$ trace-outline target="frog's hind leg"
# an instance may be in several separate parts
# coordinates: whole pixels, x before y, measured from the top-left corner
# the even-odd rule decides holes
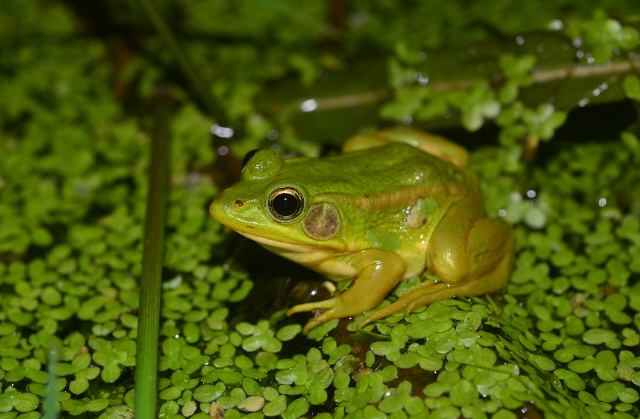
[[[514,256],[513,251],[515,243],[515,238],[510,226],[501,219],[489,218],[482,218],[475,221],[466,220],[462,216],[451,218],[442,223],[434,234],[435,242],[430,252],[431,256],[428,262],[429,269],[442,279],[442,282],[426,281],[409,290],[394,303],[374,313],[357,325],[361,327],[372,321],[400,312],[408,314],[419,307],[457,296],[475,296],[501,290],[506,286]]]
[[[450,299],[456,296],[464,296],[468,297],[495,292],[503,289],[505,285],[510,272],[513,256],[507,253],[493,271],[471,282],[467,282],[452,284],[430,281],[422,283],[412,288],[402,295],[396,302],[373,313],[358,324],[359,329],[369,323],[394,314],[402,312],[407,315],[416,309],[433,303],[439,301]]]
[[[469,159],[469,154],[466,149],[440,136],[410,129],[390,129],[368,134],[362,134],[349,138],[343,145],[343,153],[366,149],[385,145],[396,142],[406,143],[460,167],[466,167]]]

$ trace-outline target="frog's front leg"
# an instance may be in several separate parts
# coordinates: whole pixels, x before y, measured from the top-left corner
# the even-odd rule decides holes
[[[428,269],[443,280],[438,282],[430,281],[420,284],[406,292],[394,303],[374,313],[357,326],[361,327],[372,321],[400,312],[407,314],[420,307],[439,301],[452,298],[456,295],[470,297],[498,291],[506,286],[514,256],[515,236],[510,226],[502,219],[490,218],[470,219],[464,209],[454,206],[445,219],[439,224],[430,240],[427,261]]]
[[[353,284],[345,291],[330,299],[318,302],[298,305],[290,309],[286,315],[291,315],[296,313],[321,309],[326,310],[307,323],[303,331],[305,335],[313,327],[330,319],[354,316],[375,308],[384,298],[399,282],[403,278],[405,271],[405,264],[402,258],[396,253],[370,248],[347,256],[345,262],[350,264],[357,270],[358,275]]]

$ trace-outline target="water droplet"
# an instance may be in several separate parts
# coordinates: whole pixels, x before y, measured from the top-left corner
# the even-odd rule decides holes
[[[528,198],[533,198],[537,195],[536,191],[532,190],[528,190],[526,194]]]
[[[418,60],[421,62],[422,62],[426,61],[427,57],[427,54],[424,52],[419,52],[417,55]]]
[[[412,116],[405,116],[401,121],[402,125],[407,126],[412,124],[413,120]]]
[[[423,74],[419,72],[415,72],[412,77],[414,79],[413,80],[417,81],[420,85],[425,85],[427,84],[429,80],[429,76],[428,74],[424,75]]]
[[[226,146],[220,146],[218,149],[218,154],[222,156],[224,156],[228,154],[229,150],[230,149]]]
[[[524,41],[524,37],[520,36],[517,36],[515,40],[518,45],[523,45]]]
[[[540,53],[544,52],[545,48],[545,45],[541,43],[541,44],[538,45],[536,49]]]
[[[506,211],[505,209],[501,209],[498,211],[498,215],[501,217],[502,217],[506,216]]]
[[[279,134],[276,130],[273,129],[267,132],[267,138],[272,141],[274,141],[278,138]]]
[[[607,203],[607,200],[605,198],[601,198],[598,202],[598,204],[600,207],[604,207]]]
[[[564,25],[562,21],[558,19],[554,19],[556,20],[551,21],[549,25],[549,28],[552,30],[559,30],[563,29]]]
[[[302,112],[309,112],[313,111],[317,109],[317,103],[315,99],[310,99],[301,103],[300,108]]]
[[[212,134],[221,138],[232,138],[234,134],[234,130],[232,128],[228,127],[223,127],[216,124],[214,124],[211,128],[211,132]]]

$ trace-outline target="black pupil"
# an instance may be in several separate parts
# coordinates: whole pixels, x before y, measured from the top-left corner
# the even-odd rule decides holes
[[[241,169],[245,169],[244,168],[248,162],[259,149],[255,149],[246,153],[242,160],[241,167]]]
[[[300,204],[298,197],[292,194],[286,193],[281,193],[274,197],[272,202],[273,210],[279,215],[284,217],[288,217],[294,215],[298,211]]]

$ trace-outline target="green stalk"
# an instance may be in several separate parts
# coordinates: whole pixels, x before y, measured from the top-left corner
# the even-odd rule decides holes
[[[137,419],[155,419],[157,415],[157,365],[158,359],[162,264],[164,259],[164,232],[169,170],[168,163],[169,135],[168,130],[169,106],[167,101],[161,98],[158,103],[151,148],[151,160],[145,229],[140,288],[140,302],[138,314],[138,326],[137,349],[135,381],[136,387],[135,414]]]
[[[212,94],[210,86],[206,86],[197,74],[194,64],[184,50],[175,37],[159,12],[150,0],[139,0],[140,4],[145,11],[148,17],[159,34],[164,41],[173,52],[183,72],[191,84],[193,89],[197,92],[207,109],[207,110],[220,125],[226,126],[230,126],[230,122],[222,108],[218,104]]]
[[[59,360],[59,350],[57,341],[51,340],[48,349],[48,370],[49,380],[46,386],[46,391],[43,405],[44,415],[44,419],[59,419],[59,405],[58,393],[56,387],[56,382],[58,377],[55,370],[55,367]]]

